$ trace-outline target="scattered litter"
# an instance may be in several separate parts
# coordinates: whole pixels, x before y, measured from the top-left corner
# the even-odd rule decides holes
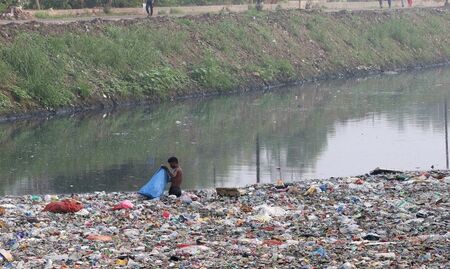
[[[237,188],[216,188],[216,191],[219,196],[240,197],[239,196],[243,195],[243,191]]]
[[[13,257],[9,251],[2,249],[0,249],[0,257],[5,260],[9,262],[12,262],[14,260]]]
[[[131,209],[134,207],[134,206],[132,202],[128,200],[125,200],[121,202],[113,207],[112,210]]]
[[[105,242],[112,241],[112,237],[111,236],[103,235],[97,235],[91,234],[93,235],[88,235],[87,238],[88,240],[95,241],[100,241]]]
[[[67,199],[60,201],[56,202],[52,202],[46,205],[43,211],[48,211],[54,213],[74,213],[79,211],[83,209],[83,207],[82,203],[73,199]],[[37,201],[34,198],[33,201]]]
[[[15,197],[7,196],[0,198],[0,267],[7,268],[162,268],[326,268],[344,269],[365,268],[411,268],[441,268],[449,265],[450,235],[448,228],[450,216],[450,172],[434,170],[430,173],[389,171],[383,170],[371,175],[343,178],[335,178],[292,183],[254,185],[243,188],[220,188],[213,190],[186,191],[180,198],[163,196],[159,199],[149,200],[136,193],[109,193],[101,192],[69,196],[39,195]],[[55,214],[51,212],[64,213],[77,212],[74,214]]]

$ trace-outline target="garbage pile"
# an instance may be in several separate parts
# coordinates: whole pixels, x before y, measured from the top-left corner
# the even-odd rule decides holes
[[[354,177],[307,181],[303,182],[254,185],[243,188],[233,195],[227,195],[228,191],[203,190],[186,192],[179,198],[167,195],[159,200],[146,200],[134,193],[108,193],[100,192],[59,197],[55,195],[11,197],[0,198],[0,265],[4,268],[234,268],[331,268],[339,269],[367,268],[449,268],[450,264],[450,171],[433,171],[431,172],[379,173]]]
[[[32,18],[31,14],[23,10],[22,7],[14,6],[10,6],[4,13],[0,14],[0,19],[3,20],[27,20]]]

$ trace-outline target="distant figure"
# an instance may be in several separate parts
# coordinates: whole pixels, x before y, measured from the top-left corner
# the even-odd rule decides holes
[[[148,17],[152,16],[153,14],[153,0],[146,0],[146,11],[148,15]]]
[[[383,8],[383,0],[379,0],[380,9],[381,8]],[[389,8],[391,8],[392,0],[387,0]],[[411,0],[407,0],[409,1]]]
[[[409,8],[410,7],[412,7],[413,1],[414,0],[407,0]]]
[[[166,170],[168,173],[170,178],[171,184],[169,191],[169,195],[174,195],[178,197],[182,196],[181,195],[181,186],[182,182],[183,174],[181,167],[179,166],[178,159],[175,157],[171,157],[167,160],[170,166],[170,170],[167,166],[162,166],[162,168]]]

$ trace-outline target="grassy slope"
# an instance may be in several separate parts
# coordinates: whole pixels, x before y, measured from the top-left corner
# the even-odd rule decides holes
[[[165,18],[124,22],[97,22],[54,25],[27,24],[19,26],[5,26],[0,29],[0,113],[21,112],[41,109],[113,103],[131,100],[157,100],[203,92],[228,91],[238,88],[316,77],[322,75],[407,66],[432,63],[450,59],[450,23],[450,10],[409,10],[407,11],[340,13],[308,13],[296,11],[284,11],[273,13],[255,13],[179,18]]]

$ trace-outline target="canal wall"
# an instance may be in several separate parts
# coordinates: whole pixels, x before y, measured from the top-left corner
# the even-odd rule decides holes
[[[0,113],[2,120],[13,119],[18,115],[31,115],[30,113],[61,113],[108,106],[154,102],[185,97],[195,97],[213,94],[222,94],[310,80],[359,75],[395,70],[421,67],[445,63],[450,60],[450,9],[433,9],[328,12],[288,10],[272,12],[258,12],[251,10],[241,14],[228,13],[172,18],[164,17],[114,21],[95,20],[56,24],[37,22],[4,25],[0,26]]]

